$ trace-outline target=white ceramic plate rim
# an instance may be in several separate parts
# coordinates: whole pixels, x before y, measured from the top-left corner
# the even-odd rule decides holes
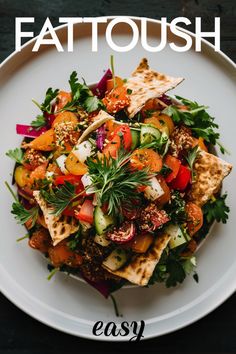
[[[229,282],[230,278],[233,279],[232,275],[236,273],[236,267],[234,264],[224,276],[214,286],[204,293],[196,300],[181,308],[175,311],[175,316],[179,318],[173,325],[165,327],[156,334],[150,327],[151,334],[146,336],[145,339],[151,338],[172,332],[176,330],[184,327],[200,319],[212,311],[226,300],[236,289],[236,280]],[[43,323],[61,331],[78,336],[91,339],[113,341],[115,340],[111,338],[97,337],[87,334],[85,335],[80,333],[78,325],[85,326],[91,326],[92,322],[80,319],[67,315],[67,317],[76,322],[77,327],[75,331],[65,328],[59,319],[60,311],[53,309],[55,316],[56,317],[48,319],[47,314],[48,306],[38,300],[39,307],[37,308],[33,307],[29,301],[27,301],[23,289],[19,287],[12,277],[10,280],[4,268],[0,265],[1,283],[1,291],[10,301],[27,314]],[[221,51],[220,50],[217,54],[230,64],[236,70],[236,64]],[[193,307],[198,304],[197,312],[193,312],[191,317],[186,318],[182,318],[186,310],[195,308]],[[14,57],[19,52],[15,51],[5,59],[0,65],[0,69],[4,70],[4,65]],[[35,41],[37,37],[35,37],[23,45],[22,49],[30,45]],[[177,27],[182,31],[195,38],[195,34],[187,30]],[[214,50],[213,45],[202,38],[202,42],[207,46]],[[128,16],[118,16],[123,18],[130,18],[139,21],[141,17]],[[149,22],[161,24],[159,20],[146,18]],[[146,322],[155,327],[155,317],[151,320]],[[66,27],[66,25],[62,25],[55,28],[56,32],[57,31]],[[111,19],[116,18],[117,16],[105,16],[100,18]],[[119,338],[118,341],[125,341],[128,339],[123,338]],[[166,320],[165,316],[161,316],[159,320]],[[16,288],[20,289],[20,292],[15,292]],[[30,298],[30,294],[27,293],[28,299]],[[173,317],[173,313],[169,313],[168,318],[171,314]],[[219,291],[221,287],[224,291]]]

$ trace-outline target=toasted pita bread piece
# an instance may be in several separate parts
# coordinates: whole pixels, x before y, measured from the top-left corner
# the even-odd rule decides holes
[[[132,74],[131,78],[129,78],[125,84],[127,88],[133,92],[130,95],[130,103],[128,107],[127,106],[127,111],[129,118],[133,118],[141,109],[149,99],[156,98],[162,95],[166,92],[176,87],[180,83],[185,79],[181,78],[176,78],[159,73],[154,71],[149,68],[148,62],[146,58],[143,58],[141,62],[137,68]]]
[[[55,246],[64,239],[65,239],[78,230],[79,227],[74,218],[71,218],[67,216],[63,215],[59,216],[54,216],[56,215],[52,214],[53,209],[49,207],[43,197],[41,196],[40,191],[34,191],[33,194],[43,213],[45,220],[45,222],[48,228],[51,237],[53,241],[53,246]]]
[[[148,283],[159,260],[171,237],[170,235],[164,234],[157,237],[153,245],[150,250],[143,254],[139,255],[135,255],[131,260],[129,264],[120,269],[116,271],[112,271],[104,265],[104,267],[107,271],[115,275],[126,279],[132,283],[141,286],[146,286]]]
[[[106,112],[102,110],[100,110],[98,114],[94,117],[94,121],[83,133],[78,140],[77,144],[79,144],[83,142],[87,137],[90,134],[95,130],[97,129],[105,123],[110,120],[114,120],[114,117],[110,115]]]
[[[200,206],[204,205],[213,195],[220,191],[221,185],[223,180],[230,172],[232,168],[232,165],[228,163],[214,155],[206,152],[205,151],[201,151],[198,156],[194,165],[195,178],[190,191],[188,195],[189,199],[195,203]]]

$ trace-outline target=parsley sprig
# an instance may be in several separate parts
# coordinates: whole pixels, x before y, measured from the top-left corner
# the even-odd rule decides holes
[[[227,196],[227,193],[223,195],[218,197],[214,197],[203,206],[203,213],[208,223],[212,223],[215,219],[218,222],[226,223],[228,218],[228,214],[230,210],[228,206],[226,205],[225,200]]]
[[[36,119],[31,122],[31,126],[37,130],[38,130],[43,127],[47,125],[47,122],[45,117],[43,116],[45,115],[37,115]]]
[[[101,101],[95,96],[93,94],[89,87],[87,86],[85,82],[81,83],[78,81],[78,77],[76,72],[74,70],[70,76],[69,83],[71,89],[72,99],[72,100],[65,105],[62,109],[61,111],[67,110],[72,111],[76,111],[78,106],[82,107],[89,113],[103,107],[102,101]]]
[[[187,216],[185,208],[186,204],[185,200],[182,198],[179,191],[173,191],[171,195],[170,204],[169,202],[166,206],[166,210],[170,218],[172,223],[177,224],[182,224],[187,221]]]
[[[137,198],[137,188],[142,185],[149,185],[151,174],[145,169],[138,171],[131,171],[128,164],[131,155],[126,153],[123,151],[119,151],[117,159],[113,159],[111,156],[107,158],[105,156],[102,160],[89,158],[87,160],[88,170],[99,205],[103,205],[104,203],[108,203],[108,214],[115,214],[119,213],[122,203],[127,200],[127,196],[131,200]]]
[[[74,199],[80,195],[81,194],[76,194],[76,186],[66,181],[64,185],[58,187],[53,191],[49,192],[45,190],[41,189],[40,193],[47,203],[51,205],[54,210],[53,209],[53,213],[57,216],[61,214],[69,205]]]
[[[206,110],[208,107],[197,103],[179,96],[175,96],[183,105],[187,107],[186,110],[178,108],[177,106],[173,105],[167,107],[163,110],[163,114],[164,113],[171,116],[174,122],[178,124],[182,123],[191,128],[196,137],[202,137],[205,141],[214,145],[218,144],[222,153],[225,153],[226,151],[222,145],[220,144],[218,140],[220,136],[216,129],[218,129],[218,125],[214,122],[214,118],[208,114]]]
[[[24,156],[23,150],[19,148],[15,148],[14,150],[8,150],[10,151],[6,152],[6,156],[7,156],[16,161],[17,163],[22,164],[23,162],[23,154]]]
[[[32,221],[32,226],[34,226],[38,216],[39,209],[38,207],[34,207],[30,209],[27,209],[20,203],[15,194],[8,183],[8,182],[5,181],[5,184],[8,189],[13,197],[15,201],[13,202],[12,207],[11,213],[15,216],[15,218],[17,221],[17,223],[22,225],[24,224],[31,219]]]
[[[50,86],[46,92],[44,101],[40,104],[36,101],[37,100],[32,99],[33,103],[35,103],[38,108],[43,112],[46,112],[50,114],[52,113],[52,103],[57,96],[59,92],[59,89],[57,89],[53,90]]]
[[[198,145],[196,146],[190,150],[189,151],[187,156],[185,156],[185,158],[188,164],[191,171],[191,176],[193,181],[194,177],[194,163],[200,151]]]

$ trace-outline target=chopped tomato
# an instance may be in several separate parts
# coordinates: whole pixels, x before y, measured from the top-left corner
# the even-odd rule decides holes
[[[63,215],[68,216],[75,216],[76,207],[73,207],[69,205],[62,213]]]
[[[173,121],[171,117],[165,114],[160,114],[158,118],[159,122],[163,125],[167,125],[169,131],[169,135],[171,135],[173,131],[175,126],[174,125]]]
[[[191,173],[188,167],[181,165],[179,169],[179,171],[177,177],[172,181],[170,185],[171,187],[172,188],[180,191],[184,191],[189,183],[191,179]]]
[[[203,223],[203,214],[202,210],[199,206],[192,202],[188,202],[185,207],[188,218],[187,223],[188,230],[190,235],[192,236],[193,235],[202,227]]]
[[[86,199],[80,209],[79,212],[75,212],[75,217],[80,220],[83,221],[87,222],[90,224],[94,223],[93,222],[93,218],[94,206],[92,203],[92,200],[88,199]]]
[[[114,79],[112,78],[110,79],[108,79],[106,83],[106,88],[108,92],[112,90],[114,87]],[[122,86],[124,83],[123,79],[117,76],[115,76],[115,81],[116,87],[118,86]]]
[[[171,198],[170,189],[166,183],[164,177],[160,176],[162,175],[157,175],[156,177],[160,185],[164,192],[164,194],[154,201],[156,203],[161,206],[169,202],[170,198]]]
[[[115,130],[113,134],[112,133],[110,134],[111,140],[105,147],[102,152],[108,157],[109,155],[116,159],[118,152],[118,151],[121,145],[123,146],[125,150],[130,150],[132,143],[132,138],[131,131],[129,126],[125,124],[118,126]]]
[[[45,228],[41,228],[34,232],[33,233],[28,242],[29,246],[34,249],[38,250],[44,253],[46,253],[51,245],[51,238],[49,232]]]
[[[145,168],[149,168],[150,172],[158,172],[161,170],[162,166],[162,159],[158,153],[151,149],[147,149],[143,148],[145,149],[136,149],[132,155],[130,159],[130,165],[132,169],[134,169],[141,170]]]
[[[66,174],[68,175],[63,175],[56,177],[55,181],[55,185],[58,185],[56,186],[63,184],[65,184],[65,182],[68,182],[72,184],[77,184],[81,183],[81,176],[79,176],[71,174]]]
[[[46,170],[48,162],[46,162],[40,165],[41,166],[36,167],[34,171],[31,172],[30,177],[30,184],[32,185],[36,180],[43,179],[45,178]]]
[[[128,92],[127,94],[127,89],[124,85],[122,86],[118,86],[112,89],[103,99],[103,103],[106,107],[108,113],[116,113],[130,104],[130,98]]]
[[[60,91],[57,96],[57,102],[56,106],[55,111],[58,111],[64,107],[67,103],[71,101],[72,97],[71,98],[71,93],[63,91]]]
[[[48,250],[49,257],[54,267],[59,267],[65,264],[72,267],[78,267],[82,262],[82,256],[75,252],[70,250],[68,246],[66,241],[62,241],[52,248],[51,246]]]
[[[131,248],[134,252],[139,253],[145,253],[153,242],[154,241],[154,237],[153,234],[149,233],[143,233],[135,236],[131,242]]]
[[[179,171],[181,163],[181,161],[175,157],[170,155],[167,155],[165,159],[164,164],[172,170],[172,172],[171,172],[166,176],[165,180],[168,184],[169,183],[174,179],[175,179]]]
[[[153,112],[156,116],[156,111],[158,115],[163,108],[163,107],[160,103],[160,101],[156,98],[152,99],[150,99],[146,102],[144,107],[142,108],[141,112],[143,116],[144,117],[148,117],[150,113],[153,114]]]
[[[205,142],[203,138],[201,137],[197,138],[199,139],[194,138],[193,148],[194,147],[198,145],[203,151],[209,152],[208,151],[208,149],[206,145],[205,146]]]

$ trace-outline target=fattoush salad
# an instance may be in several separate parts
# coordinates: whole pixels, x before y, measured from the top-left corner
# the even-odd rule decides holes
[[[226,150],[219,142],[218,125],[206,111],[207,107],[179,96],[173,96],[165,94],[184,80],[166,75],[150,69],[145,57],[129,78],[125,79],[115,75],[113,62],[97,85],[87,86],[84,80],[79,81],[76,71],[69,78],[70,91],[48,88],[44,101],[40,104],[35,101],[41,112],[29,125],[17,124],[16,132],[24,137],[20,147],[8,151],[7,155],[16,162],[13,182],[16,187],[16,192],[6,183],[14,198],[11,212],[19,223],[26,226],[29,247],[45,254],[49,264],[50,276],[59,270],[82,278],[106,296],[130,282],[138,286],[149,286],[157,282],[163,282],[168,288],[183,282],[187,275],[191,273],[198,282],[195,253],[214,221],[226,223],[229,209],[225,202],[226,194],[221,193],[222,180],[230,173],[232,166],[216,156],[214,146],[218,145],[222,153]]]

